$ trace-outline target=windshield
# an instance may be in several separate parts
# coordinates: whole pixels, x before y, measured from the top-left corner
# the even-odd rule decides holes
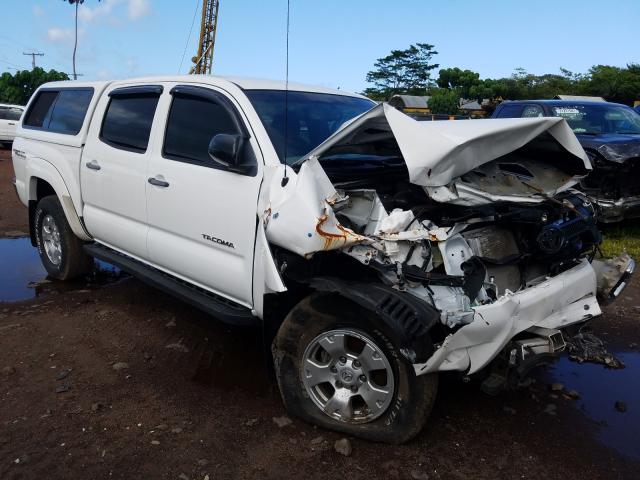
[[[340,95],[294,91],[288,91],[288,108],[287,129],[285,129],[285,90],[245,90],[246,94],[256,110],[273,144],[281,162],[285,162],[285,136],[286,138],[286,164],[293,164],[324,141],[337,130],[341,125],[375,106],[375,103],[367,99]]]
[[[552,108],[554,115],[559,116],[565,119],[573,130],[575,134],[596,135],[603,134],[640,134],[640,116],[628,107],[612,105],[570,105],[566,106],[556,106]]]

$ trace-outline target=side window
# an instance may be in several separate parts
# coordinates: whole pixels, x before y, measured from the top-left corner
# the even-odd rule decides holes
[[[82,90],[61,90],[54,105],[48,127],[48,130],[55,132],[76,135],[82,127],[86,113],[94,93],[92,89],[84,89]]]
[[[67,88],[58,90],[46,90],[40,91],[25,116],[23,124],[25,127],[46,130],[57,133],[76,135],[82,127],[88,107],[94,92],[93,88]],[[12,113],[20,119],[20,111]]]
[[[47,128],[49,120],[50,113],[57,97],[59,91],[40,91],[35,100],[30,107],[25,117],[23,124],[26,126],[36,128]]]
[[[23,111],[22,109],[17,108],[13,107],[15,108],[9,108],[7,112],[7,120],[13,121],[17,121],[21,118]]]
[[[497,118],[516,118],[520,117],[523,107],[521,104],[504,104],[500,110],[497,115]]]
[[[526,118],[544,117],[544,112],[541,106],[537,105],[526,105],[523,110],[521,117]]]
[[[0,106],[0,120],[6,120],[8,119],[8,115],[9,109],[6,107],[4,107]]]
[[[182,87],[183,92],[173,91],[173,99],[167,122],[163,151],[163,156],[170,159],[192,163],[214,166],[208,154],[208,147],[211,140],[216,134],[237,134],[241,133],[237,120],[233,115],[228,105],[223,104],[222,100],[217,100],[215,92],[197,87]],[[198,95],[198,90],[203,90],[202,95]]]
[[[111,98],[104,116],[100,135],[100,139],[113,147],[140,153],[144,153],[147,149],[154,116],[161,91],[161,87],[157,87],[146,90],[145,87],[133,87],[114,90],[110,94]]]

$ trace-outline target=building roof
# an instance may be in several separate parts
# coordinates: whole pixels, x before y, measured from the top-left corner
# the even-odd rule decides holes
[[[603,98],[598,96],[592,96],[570,95],[557,95],[553,98],[560,100],[576,101],[585,102],[603,102],[607,101]]]
[[[395,107],[408,108],[416,108],[427,109],[428,107],[429,96],[400,95],[395,95],[389,100],[389,104]]]

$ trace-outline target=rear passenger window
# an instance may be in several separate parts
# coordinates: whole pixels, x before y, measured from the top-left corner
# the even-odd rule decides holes
[[[56,90],[46,90],[40,91],[26,114],[23,125],[28,128],[40,129],[63,134],[76,135],[81,129],[94,92],[93,88],[71,88]]]
[[[544,117],[544,113],[542,108],[538,105],[529,105],[525,106],[523,111],[521,117],[525,118],[529,118]]]
[[[93,90],[60,90],[52,112],[48,128],[52,132],[62,133],[76,135],[82,127],[87,110],[93,96]]]
[[[516,118],[520,117],[523,108],[523,104],[505,104],[500,110],[497,115],[497,118]]]
[[[210,164],[211,160],[208,153],[208,146],[213,137],[218,134],[235,134],[239,133],[234,119],[226,109],[221,104],[203,97],[191,96],[175,96],[173,100],[167,123],[163,155],[168,158],[189,162]]]
[[[48,128],[49,116],[59,91],[40,91],[27,113],[24,123],[25,126],[36,128]]]
[[[22,110],[14,107],[4,107],[0,106],[0,120],[16,121],[20,119],[22,112]]]
[[[160,93],[156,92],[145,92],[132,89],[128,91],[136,93],[126,93],[120,94],[112,92],[112,96],[104,117],[100,136],[101,140],[113,147],[140,153],[144,153],[147,149],[154,116]]]

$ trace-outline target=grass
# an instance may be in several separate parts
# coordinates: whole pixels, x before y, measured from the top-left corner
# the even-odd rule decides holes
[[[603,242],[601,246],[602,251],[605,258],[616,256],[625,249],[632,258],[640,259],[640,223],[626,222],[609,226],[601,224],[600,226],[603,236]]]

